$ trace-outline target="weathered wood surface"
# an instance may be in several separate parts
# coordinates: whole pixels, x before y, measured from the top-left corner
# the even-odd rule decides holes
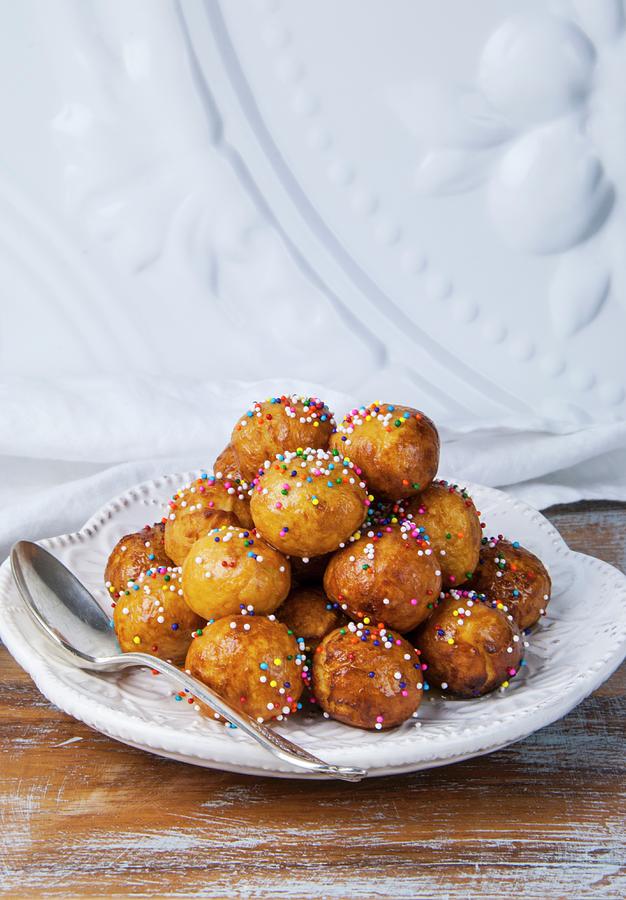
[[[6,653],[0,648],[0,893],[11,897],[72,896],[315,898],[495,898],[622,898],[626,895],[624,745],[625,667],[562,721],[501,752],[441,769],[355,785],[277,781],[214,772],[157,758],[112,741],[53,709]],[[626,568],[626,508],[612,503],[554,508],[549,514],[571,545]]]

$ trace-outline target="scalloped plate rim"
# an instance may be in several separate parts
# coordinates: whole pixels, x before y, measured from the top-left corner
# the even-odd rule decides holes
[[[225,730],[205,738],[208,752],[199,753],[188,745],[200,736],[180,731],[171,726],[139,720],[127,711],[93,703],[81,693],[80,688],[70,689],[55,672],[55,668],[69,668],[53,659],[41,657],[29,651],[28,644],[19,641],[19,629],[6,628],[4,619],[0,619],[0,634],[8,650],[31,677],[42,694],[63,711],[105,735],[139,749],[188,763],[245,774],[279,777],[315,778],[280,763],[263,750],[246,741],[233,741]],[[492,752],[524,738],[565,715],[608,678],[618,666],[626,653],[626,603],[622,607],[621,634],[607,654],[577,676],[573,687],[551,705],[549,693],[544,701],[524,710],[514,726],[496,722],[493,728],[481,726],[471,735],[462,732],[454,736],[447,736],[446,751],[441,745],[445,740],[445,736],[437,736],[432,742],[441,752],[425,755],[419,751],[413,759],[398,759],[387,764],[367,766],[370,776],[405,773],[448,764]],[[41,544],[53,550],[57,546],[92,540],[101,526],[124,508],[170,484],[178,485],[198,473],[189,472],[181,474],[168,474],[137,484],[104,505],[76,532],[42,540]],[[551,539],[557,551],[571,559],[576,566],[593,567],[619,584],[626,599],[626,576],[615,567],[599,559],[571,550],[555,527],[540,513],[521,501],[496,489],[468,483],[469,492],[488,495],[499,504],[514,505],[519,512],[533,519],[543,532],[543,539]],[[5,560],[0,569],[0,609],[7,596],[22,605],[10,573],[9,561]],[[349,744],[348,748],[334,747],[327,757],[335,763],[364,765],[364,760],[354,760],[355,747]],[[398,744],[410,749],[411,738],[404,732]],[[387,744],[382,750],[383,755],[390,750]],[[85,708],[86,699],[92,710]]]

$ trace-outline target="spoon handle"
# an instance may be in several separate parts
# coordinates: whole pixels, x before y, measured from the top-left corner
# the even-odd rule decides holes
[[[313,773],[352,782],[357,782],[367,775],[367,771],[360,768],[330,765],[243,712],[231,706],[221,697],[199,680],[178,669],[169,663],[147,654],[130,652],[117,659],[118,664],[124,662],[128,665],[142,665],[158,671],[180,687],[186,689],[199,700],[207,704],[225,719],[235,725],[264,748],[283,761]]]

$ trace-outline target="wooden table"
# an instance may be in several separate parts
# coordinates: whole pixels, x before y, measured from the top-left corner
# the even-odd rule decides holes
[[[272,780],[214,772],[155,757],[114,742],[54,709],[4,651],[0,648],[0,892],[12,897],[77,896],[300,898],[568,898],[622,898],[626,895],[624,742],[625,667],[563,720],[496,754],[421,773],[379,779],[358,785]],[[598,503],[554,508],[548,513],[571,546],[603,558],[626,570],[626,505]]]

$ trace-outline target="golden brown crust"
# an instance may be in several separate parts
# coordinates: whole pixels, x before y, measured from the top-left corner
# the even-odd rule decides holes
[[[471,586],[474,590],[485,593],[491,600],[501,602],[513,616],[519,627],[523,630],[533,626],[545,612],[550,599],[551,589],[551,579],[544,565],[536,556],[516,542],[512,543],[502,538],[488,538],[481,548],[479,562]]]
[[[265,462],[274,460],[277,454],[302,448],[327,448],[334,425],[333,415],[325,404],[317,398],[307,398],[284,395],[253,404],[251,408],[239,418],[232,432],[231,442],[237,454],[243,477],[250,481],[255,478]]]
[[[286,453],[261,475],[252,495],[251,510],[255,524],[265,539],[285,553],[301,557],[319,556],[334,550],[358,528],[365,516],[370,499],[365,485],[351,463],[345,463],[341,456],[319,450],[306,449],[298,453]]]
[[[355,727],[380,730],[394,727],[409,718],[418,710],[422,697],[422,674],[418,654],[407,641],[388,631],[351,624],[350,628],[338,628],[326,636],[313,656],[313,687],[316,700],[328,716]]]
[[[413,408],[391,404],[375,403],[349,413],[338,426],[329,446],[338,450],[350,458],[361,470],[370,490],[378,497],[389,500],[415,495],[431,483],[436,474],[439,462],[439,437],[434,423],[423,413]]]
[[[517,625],[503,611],[480,599],[472,591],[452,591],[438,606],[432,615],[413,636],[413,642],[421,651],[423,660],[428,666],[426,674],[428,682],[458,696],[473,697],[487,693],[501,686],[508,686],[508,682],[518,671],[523,655],[523,645]]]
[[[205,627],[200,635],[194,639],[188,650],[185,667],[191,674],[213,689],[233,706],[242,710],[260,721],[284,717],[296,711],[302,691],[301,655],[294,637],[289,634],[285,625],[262,616],[246,616],[234,615],[220,619]],[[201,708],[205,714],[218,717],[202,703]]]
[[[188,607],[183,597],[179,570],[171,567],[167,570],[151,570],[141,574],[116,604],[113,616],[115,630],[121,649],[125,652],[143,652],[178,664],[184,660],[193,632],[202,627],[203,620]]]
[[[331,631],[347,623],[348,620],[337,604],[333,604],[321,589],[312,587],[300,587],[291,591],[287,599],[276,611],[276,617],[279,621],[284,623],[297,639],[302,639],[306,652],[314,650],[322,639]]]
[[[126,591],[129,582],[137,579],[141,573],[150,568],[172,566],[172,561],[166,552],[164,544],[164,523],[156,523],[152,526],[147,526],[141,531],[125,535],[118,542],[109,556],[105,571],[105,581],[107,588],[114,599]]]
[[[220,452],[213,465],[213,471],[216,475],[227,476],[231,476],[236,479],[243,480],[240,472],[240,466],[237,453],[231,442]]]
[[[477,566],[481,543],[482,533],[479,517],[471,497],[463,490],[444,481],[435,481],[424,491],[404,503],[405,514],[412,516],[414,522],[425,530],[441,572],[444,587],[458,587],[469,579]]]
[[[182,566],[193,543],[214,528],[226,525],[240,525],[244,527],[251,527],[252,521],[249,509],[248,485],[243,482],[238,482],[226,476],[218,477],[205,474],[180,488],[169,503],[169,510],[165,526],[165,549],[176,565]]]
[[[267,615],[274,612],[286,597],[290,588],[290,565],[288,559],[260,538],[255,531],[233,526],[227,526],[215,530],[195,543],[186,558],[182,572],[182,582],[186,601],[196,612],[207,620],[239,613],[241,608],[252,607],[257,615]]]
[[[427,543],[411,534],[408,526],[393,525],[377,532],[368,531],[332,556],[327,566],[324,578],[324,588],[329,598],[338,603],[352,619],[369,617],[374,624],[383,622],[389,627],[404,633],[412,630],[430,614],[441,590],[441,579],[435,560]]]

